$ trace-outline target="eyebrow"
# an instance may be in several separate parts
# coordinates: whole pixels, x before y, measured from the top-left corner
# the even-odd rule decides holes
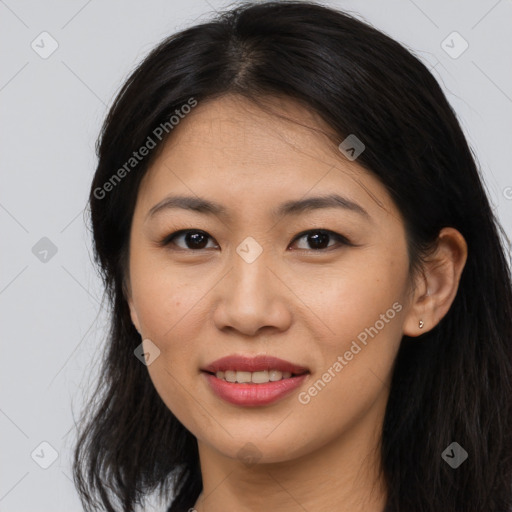
[[[327,208],[339,208],[355,212],[369,218],[371,217],[366,210],[358,204],[348,199],[337,194],[328,194],[330,195],[311,197],[304,199],[286,201],[271,211],[272,217],[282,217],[292,215],[297,215],[309,211]],[[146,217],[147,220],[163,210],[176,209],[183,209],[209,215],[228,216],[228,211],[225,207],[218,203],[198,197],[177,195],[179,196],[169,196],[165,198],[150,209]]]

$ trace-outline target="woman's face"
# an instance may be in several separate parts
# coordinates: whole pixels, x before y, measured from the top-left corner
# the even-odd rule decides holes
[[[258,458],[262,462],[280,462],[315,453],[336,443],[361,443],[378,437],[387,401],[392,365],[400,343],[408,311],[409,265],[403,221],[382,183],[332,147],[325,137],[310,129],[265,113],[241,99],[228,96],[199,105],[174,128],[171,138],[142,181],[131,227],[129,276],[131,316],[144,341],[144,349],[156,356],[147,368],[160,397],[179,420],[198,440],[200,448],[231,458]],[[307,374],[264,384],[228,383],[203,371],[215,360],[231,355],[252,357],[262,355],[279,358],[307,370]],[[295,104],[275,101],[274,106],[303,124],[322,127],[319,120]],[[186,208],[184,203],[162,206],[165,200],[178,195],[221,205],[223,213]],[[287,204],[335,194],[342,198],[326,207],[319,204],[283,210]],[[223,374],[242,381],[284,377],[276,372],[247,373],[247,367],[240,368],[246,372]],[[187,233],[169,237],[178,230],[191,230]]]

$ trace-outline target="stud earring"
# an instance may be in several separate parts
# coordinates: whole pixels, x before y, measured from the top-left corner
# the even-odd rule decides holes
[[[424,325],[424,324],[423,320],[420,320],[418,326],[419,324],[419,328],[422,329]]]

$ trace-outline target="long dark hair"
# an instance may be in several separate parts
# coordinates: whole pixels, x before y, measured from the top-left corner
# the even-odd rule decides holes
[[[97,146],[98,163],[90,191],[90,209],[96,261],[101,273],[112,314],[108,343],[99,381],[81,421],[74,461],[74,481],[86,510],[131,511],[155,490],[170,501],[169,512],[180,512],[192,507],[202,488],[196,439],[166,407],[153,386],[146,368],[132,353],[142,340],[132,324],[125,294],[129,232],[140,181],[158,152],[157,148],[128,171],[126,163],[156,130],[193,97],[198,103],[230,93],[261,103],[265,97],[286,96],[315,112],[336,132],[338,143],[353,133],[367,146],[356,162],[372,172],[386,187],[404,217],[412,267],[419,265],[442,227],[451,226],[460,231],[468,244],[468,257],[452,307],[436,327],[418,339],[403,338],[395,364],[382,435],[382,462],[388,493],[387,512],[506,512],[512,509],[512,295],[510,271],[502,236],[506,238],[489,204],[476,163],[455,114],[435,78],[418,58],[393,39],[350,15],[305,0],[239,4],[208,21],[168,37],[146,57],[122,87],[106,119]],[[442,452],[455,441],[469,454],[467,460],[455,470],[443,460]],[[169,128],[159,142],[159,149],[172,132]]]

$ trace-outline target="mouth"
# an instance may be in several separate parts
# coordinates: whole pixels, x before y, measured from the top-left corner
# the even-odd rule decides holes
[[[242,384],[246,383],[259,384],[265,384],[271,382],[275,382],[303,375],[310,372],[308,371],[298,372],[282,371],[275,369],[266,370],[253,372],[233,369],[234,370],[230,370],[211,372],[206,371],[204,372],[230,383],[238,383]]]
[[[217,360],[200,370],[205,377],[211,391],[220,398],[234,405],[246,407],[266,406],[283,399],[299,387],[307,380],[310,373],[308,368],[279,358],[263,355],[252,357],[241,355],[232,355]]]

